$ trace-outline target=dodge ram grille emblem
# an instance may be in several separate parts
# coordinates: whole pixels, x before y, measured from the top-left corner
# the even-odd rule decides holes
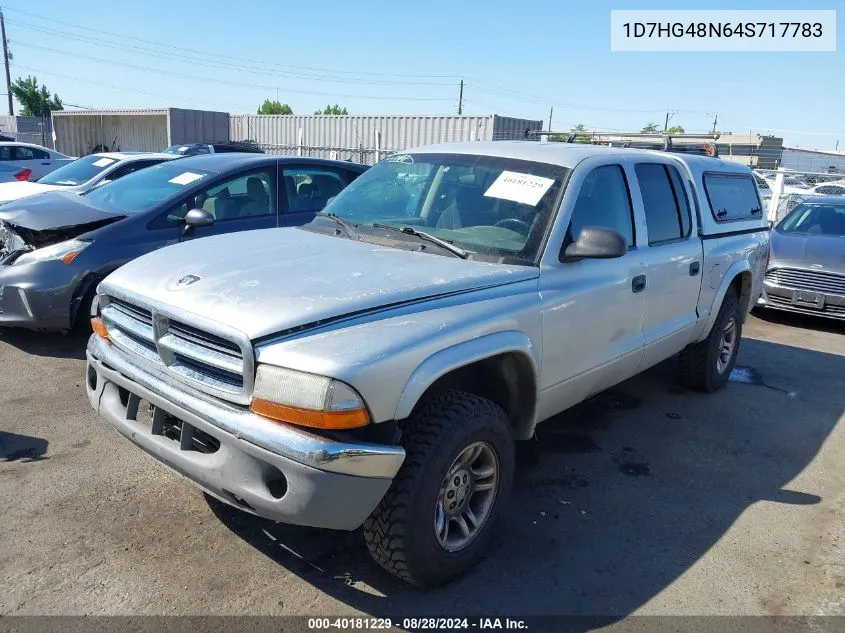
[[[181,287],[191,285],[199,281],[201,277],[194,275],[186,275],[182,277],[177,281],[177,286]]]

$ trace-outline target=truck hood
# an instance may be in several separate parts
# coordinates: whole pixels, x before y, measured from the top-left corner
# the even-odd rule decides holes
[[[340,317],[436,296],[457,293],[534,278],[540,273],[536,267],[494,264],[411,251],[314,233],[296,228],[281,228],[209,237],[165,248],[130,262],[107,277],[100,289],[108,292],[110,286],[237,328],[253,339],[315,325]]]
[[[837,273],[845,275],[845,237],[839,236],[803,234],[786,234],[773,231],[770,239],[771,257],[772,262],[779,264],[793,264],[803,267],[820,266],[819,270]]]
[[[0,207],[0,220],[23,239],[28,247],[39,248],[70,239],[123,218],[123,215],[103,210],[88,204],[85,197],[69,192],[50,192],[31,197],[25,198]]]
[[[22,181],[24,182],[14,182],[0,183],[0,204],[40,193],[62,189],[63,187],[59,185],[40,184],[35,182]]]

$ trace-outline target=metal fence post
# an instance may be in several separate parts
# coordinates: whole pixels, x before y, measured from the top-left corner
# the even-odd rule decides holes
[[[783,190],[784,177],[785,173],[784,168],[780,167],[777,172],[768,211],[768,219],[771,223],[777,220],[777,211]]]
[[[381,132],[376,130],[375,135],[375,148],[374,163],[378,163],[380,161],[381,145]]]

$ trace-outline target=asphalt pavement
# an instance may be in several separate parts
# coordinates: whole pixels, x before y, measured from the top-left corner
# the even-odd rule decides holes
[[[485,560],[467,576],[438,590],[422,592],[392,580],[369,559],[360,532],[331,532],[273,524],[207,500],[198,490],[123,439],[89,409],[83,382],[85,337],[6,330],[0,337],[0,614],[323,614],[604,615],[619,618],[634,614],[741,615],[845,614],[845,424],[845,324],[769,313],[746,323],[735,379],[724,391],[706,396],[682,388],[670,360],[543,425],[538,442],[521,444],[515,493],[500,535]]]

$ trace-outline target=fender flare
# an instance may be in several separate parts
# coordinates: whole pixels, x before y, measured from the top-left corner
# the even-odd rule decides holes
[[[412,373],[404,387],[396,408],[394,419],[400,420],[408,417],[419,400],[428,388],[439,378],[456,369],[484,359],[506,353],[517,353],[523,355],[529,362],[535,377],[535,385],[539,385],[539,374],[535,355],[536,349],[533,343],[524,333],[517,331],[502,331],[466,341],[439,351],[425,359]],[[536,402],[537,392],[534,396]]]
[[[752,272],[751,267],[748,261],[743,259],[735,262],[728,268],[715,295],[706,323],[701,333],[696,342],[700,342],[706,339],[710,332],[715,322],[728,289],[735,279],[744,272]],[[745,317],[743,313],[742,318],[744,322]]]

